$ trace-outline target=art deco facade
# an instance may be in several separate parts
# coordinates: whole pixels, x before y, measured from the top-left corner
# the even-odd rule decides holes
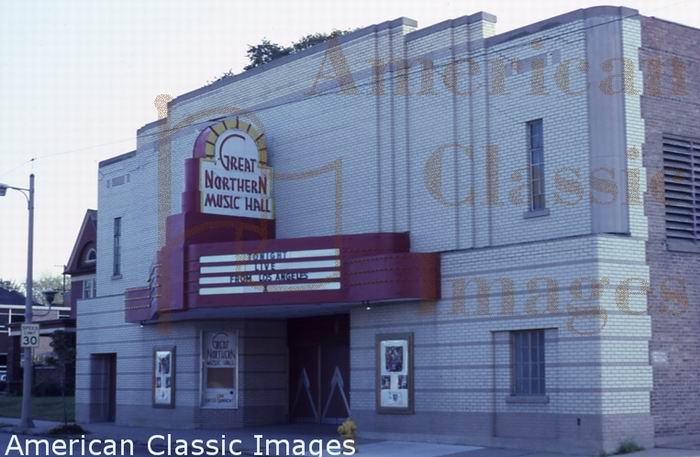
[[[502,34],[495,34],[496,17],[482,12],[419,29],[415,21],[403,18],[368,27],[173,99],[167,117],[140,128],[136,150],[100,163],[96,298],[78,301],[78,420],[223,429],[295,421],[333,422],[352,415],[364,436],[587,451],[611,450],[627,438],[647,447],[663,436],[688,433],[700,427],[700,398],[696,386],[699,347],[700,148],[697,31],[621,8],[599,7],[575,11]]]

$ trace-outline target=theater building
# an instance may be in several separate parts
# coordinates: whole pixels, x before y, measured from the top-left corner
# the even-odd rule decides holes
[[[186,428],[233,428],[293,422],[336,423],[351,415],[363,436],[594,452],[613,449],[627,439],[649,448],[657,441],[700,429],[700,394],[695,383],[700,370],[700,259],[700,162],[698,30],[615,7],[595,7],[572,12],[498,35],[494,15],[477,13],[423,28],[407,17],[373,25],[172,99],[167,116],[138,129],[137,150],[100,162],[95,297],[78,301],[77,417],[81,421]]]

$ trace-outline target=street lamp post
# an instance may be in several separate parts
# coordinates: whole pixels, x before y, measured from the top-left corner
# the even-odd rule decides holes
[[[28,236],[27,259],[26,295],[24,320],[26,324],[32,324],[33,298],[33,236],[34,214],[34,174],[30,174],[30,183],[28,189],[10,186],[0,183],[0,196],[5,196],[7,188],[19,191],[24,195],[28,203]],[[32,428],[34,425],[31,416],[31,400],[33,377],[32,348],[26,346],[23,350],[23,392],[20,427],[23,428]]]

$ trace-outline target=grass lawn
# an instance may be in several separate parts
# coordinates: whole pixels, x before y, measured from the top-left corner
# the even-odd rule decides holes
[[[32,414],[34,419],[39,419],[63,422],[63,401],[61,396],[55,397],[32,397]],[[22,398],[18,396],[4,396],[0,395],[0,417],[12,417],[19,418],[21,414],[21,402]],[[66,397],[67,411],[68,421],[74,421],[74,397]]]

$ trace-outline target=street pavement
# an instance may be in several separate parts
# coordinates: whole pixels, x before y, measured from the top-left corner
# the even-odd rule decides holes
[[[316,451],[311,451],[310,442],[315,439],[329,440],[338,438],[333,427],[323,426],[293,425],[224,431],[218,430],[167,430],[117,426],[113,424],[90,424],[85,427],[89,432],[85,439],[108,439],[115,440],[128,439],[134,442],[133,456],[138,457],[149,457],[155,455],[168,456],[164,441],[152,448],[153,453],[145,446],[152,435],[166,435],[171,432],[173,439],[182,439],[190,442],[196,439],[204,440],[215,439],[221,440],[222,433],[230,440],[235,439],[242,440],[235,446],[235,450],[243,451],[243,455],[276,456],[288,455],[285,453],[269,452],[255,453],[258,448],[254,435],[263,435],[266,439],[285,440],[292,442],[296,439],[302,439],[306,445],[308,456],[319,456]],[[372,440],[359,439],[357,456],[362,457],[573,457],[569,455],[523,450],[427,443]],[[17,419],[0,419],[0,456],[9,456],[16,457],[32,455],[13,451],[7,452],[7,447],[11,442],[13,434],[17,434],[21,443],[28,439],[46,439],[45,433],[56,423],[42,421],[34,421],[36,426],[30,435],[19,434],[19,430],[15,428],[18,423]],[[635,453],[632,457],[700,457],[700,450],[663,448],[656,448]],[[68,454],[49,454],[47,456],[63,456]],[[691,438],[689,447],[695,442]],[[56,439],[46,438],[51,442]],[[322,457],[329,457],[325,452]]]

